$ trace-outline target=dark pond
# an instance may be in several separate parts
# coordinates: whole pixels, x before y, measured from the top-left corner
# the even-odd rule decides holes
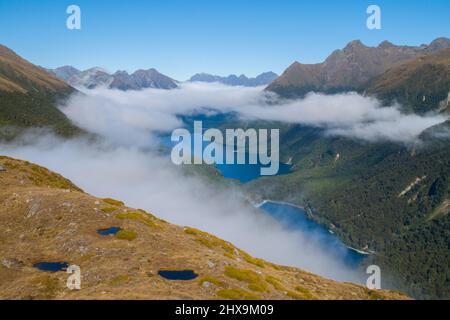
[[[172,270],[161,270],[157,273],[162,277],[169,280],[192,280],[198,277],[198,276],[194,271],[190,270],[170,271]]]
[[[61,271],[66,271],[69,266],[69,264],[65,262],[40,262],[35,264],[34,263],[33,267],[38,269],[42,271],[56,272]]]
[[[122,230],[120,227],[112,227],[105,229],[101,229],[97,230],[97,233],[103,236],[114,235],[118,233],[118,232]]]

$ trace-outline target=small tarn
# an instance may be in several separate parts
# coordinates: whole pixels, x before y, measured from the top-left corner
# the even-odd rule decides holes
[[[192,280],[198,277],[198,275],[192,270],[177,270],[179,271],[172,270],[174,271],[168,270],[161,270],[157,273],[162,277],[169,280]]]
[[[38,269],[42,271],[55,272],[62,271],[66,271],[69,266],[70,265],[66,262],[40,262],[35,264],[34,263],[33,267]]]
[[[101,229],[97,230],[97,233],[100,235],[104,236],[115,235],[120,231],[123,230],[119,227],[112,227],[105,229]]]

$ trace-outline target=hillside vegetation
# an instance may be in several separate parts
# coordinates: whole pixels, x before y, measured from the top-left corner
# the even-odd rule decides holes
[[[421,298],[450,297],[450,205],[450,125],[448,122],[429,130],[422,135],[422,142],[410,147],[389,143],[365,143],[345,138],[325,136],[321,129],[298,126],[285,127],[281,136],[283,158],[293,157],[294,171],[288,175],[257,179],[244,186],[248,193],[259,200],[268,199],[287,201],[309,208],[316,220],[326,225],[340,236],[348,245],[373,252],[373,262],[381,265],[386,275],[392,276],[383,284],[393,285]]]

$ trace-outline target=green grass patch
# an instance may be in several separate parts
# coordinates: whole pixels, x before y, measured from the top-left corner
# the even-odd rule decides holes
[[[267,282],[273,286],[276,290],[281,291],[287,291],[285,287],[282,285],[280,280],[272,276],[269,275],[265,277],[266,282]]]
[[[44,300],[55,299],[59,290],[63,289],[62,285],[58,278],[53,277],[50,275],[43,275],[32,279],[31,284],[36,287],[38,292],[37,296],[34,296],[35,299]]]
[[[108,282],[109,285],[114,285],[112,286],[118,285],[129,282],[132,279],[127,275],[120,275],[115,277]]]
[[[204,276],[206,277],[203,277],[198,281],[201,286],[206,282],[212,283],[213,284],[217,286],[223,286],[224,284],[223,282],[213,277],[208,276]]]
[[[239,252],[242,257],[245,261],[249,263],[257,266],[263,268],[265,268],[265,261],[261,259],[252,257],[247,253],[241,250]]]
[[[310,292],[308,289],[298,286],[296,286],[295,289],[296,292],[292,293],[290,290],[287,294],[287,295],[295,299],[300,300],[312,300],[316,299]],[[295,294],[292,296],[290,296],[290,294]]]
[[[226,252],[225,251],[224,256],[234,260],[234,255],[228,252]]]
[[[115,206],[124,206],[124,202],[110,198],[106,198],[102,199],[102,201],[110,205]]]
[[[145,225],[149,227],[155,228],[159,228],[160,227],[157,223],[153,221],[152,216],[148,214],[144,211],[129,211],[131,212],[126,212],[120,213],[116,215],[116,218],[121,219],[125,219],[136,220]]]
[[[240,281],[248,283],[248,288],[253,291],[264,292],[268,291],[268,285],[263,280],[262,276],[251,270],[241,269],[235,268],[230,266],[226,266],[224,274],[228,277]]]
[[[202,244],[203,245],[209,248],[214,248],[218,247],[223,249],[224,251],[232,256],[234,252],[234,247],[231,243],[227,242],[207,233],[191,227],[185,227],[184,230],[185,233],[191,235],[195,236],[195,240]]]
[[[384,300],[384,296],[380,294],[380,293],[375,290],[368,290],[369,299],[372,300]]]
[[[296,300],[309,300],[307,299],[306,299],[304,295],[300,293],[292,291],[287,291],[286,294],[289,298]]]
[[[135,231],[127,230],[121,230],[116,234],[116,238],[118,239],[131,241],[135,239],[137,237],[137,233]]]
[[[231,289],[224,289],[217,291],[217,294],[220,298],[232,300],[261,300],[261,297],[257,295],[238,288],[235,288]]]
[[[264,282],[261,282],[257,283],[252,283],[248,285],[248,288],[253,291],[262,292],[267,292],[268,290],[268,286]]]

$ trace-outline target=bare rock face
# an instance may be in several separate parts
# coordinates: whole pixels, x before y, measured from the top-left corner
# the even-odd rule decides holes
[[[5,171],[7,170],[1,165],[0,166],[0,172]]]
[[[414,46],[397,46],[387,41],[382,42],[378,47],[370,47],[366,46],[358,40],[352,41],[344,48],[340,50],[335,50],[324,62],[316,64],[303,64],[296,62],[291,65],[285,72],[268,86],[266,90],[273,91],[284,97],[300,97],[311,91],[334,93],[354,90],[359,91],[363,91],[371,79],[380,75],[393,66],[446,48],[450,48],[450,39],[440,38],[433,41],[430,45]]]

